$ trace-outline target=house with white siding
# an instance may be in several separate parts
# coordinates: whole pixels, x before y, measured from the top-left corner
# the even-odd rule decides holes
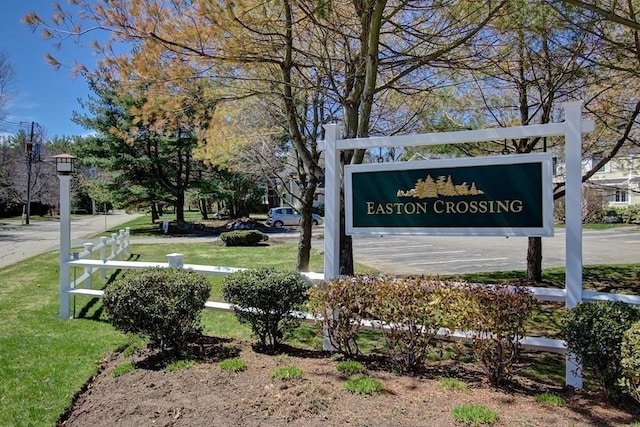
[[[633,153],[628,155],[616,156],[607,163],[586,182],[589,186],[602,192],[603,201],[609,206],[619,206],[636,205],[640,204],[640,153]],[[589,158],[584,161],[584,170],[589,170],[600,160],[596,158]]]

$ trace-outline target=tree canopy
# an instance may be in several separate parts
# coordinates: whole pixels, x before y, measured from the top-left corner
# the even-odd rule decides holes
[[[373,0],[342,2],[327,0],[234,1],[178,0],[149,2],[145,0],[75,0],[66,8],[56,4],[56,12],[49,20],[30,12],[24,19],[30,26],[43,28],[43,36],[65,42],[68,37],[92,38],[94,49],[103,56],[99,67],[90,71],[78,63],[77,72],[117,87],[121,97],[132,96],[138,101],[127,108],[133,130],[142,128],[170,141],[172,132],[187,123],[195,141],[192,148],[203,161],[232,167],[237,153],[248,147],[276,146],[284,141],[293,148],[293,166],[302,188],[303,232],[301,236],[301,253],[309,250],[311,201],[323,174],[318,142],[323,136],[322,124],[341,121],[345,138],[413,132],[417,130],[445,130],[538,123],[561,120],[560,102],[583,98],[587,110],[604,126],[585,146],[590,153],[602,152],[601,166],[627,144],[636,144],[635,131],[640,102],[637,97],[639,37],[634,1],[621,2],[609,1],[596,5],[583,1],[513,0],[482,2],[467,0],[440,0],[425,2]],[[469,155],[506,151],[524,153],[553,147],[558,141],[531,139],[471,145],[458,154]],[[342,226],[341,273],[353,273],[352,245]],[[365,149],[342,153],[343,163],[361,163],[365,157]],[[120,126],[120,137],[131,143],[141,136]],[[555,191],[559,198],[564,194],[561,183]],[[299,268],[305,269],[304,255],[299,261]]]

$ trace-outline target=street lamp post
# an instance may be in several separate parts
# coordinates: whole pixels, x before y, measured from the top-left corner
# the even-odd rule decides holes
[[[64,320],[68,319],[70,315],[69,304],[69,299],[67,293],[69,286],[69,265],[71,245],[70,240],[70,185],[71,175],[74,169],[74,162],[77,157],[67,154],[62,154],[51,157],[55,160],[56,168],[60,184],[59,208],[60,218],[60,274],[59,278],[60,308],[59,317]]]

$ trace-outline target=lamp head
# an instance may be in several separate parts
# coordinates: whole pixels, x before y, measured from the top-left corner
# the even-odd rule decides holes
[[[60,154],[51,157],[55,160],[56,166],[56,170],[59,175],[70,175],[74,170],[74,162],[77,157],[67,154]]]

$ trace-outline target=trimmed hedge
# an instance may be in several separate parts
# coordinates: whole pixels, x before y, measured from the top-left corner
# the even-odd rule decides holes
[[[634,323],[623,335],[623,339],[621,345],[621,354],[622,358],[621,362],[624,374],[628,381],[629,391],[630,395],[640,403],[640,321]]]
[[[435,343],[436,335],[441,331],[451,331],[458,329],[477,332],[470,335],[475,353],[482,363],[491,382],[497,385],[506,382],[513,373],[520,348],[520,340],[525,334],[524,325],[535,304],[533,296],[524,288],[503,286],[485,287],[449,282],[436,277],[425,276],[396,278],[384,276],[357,276],[337,279],[314,287],[309,292],[309,310],[323,318],[323,325],[333,346],[342,353],[352,357],[358,354],[357,337],[366,319],[379,326],[384,337],[388,354],[406,370],[418,369]]]
[[[159,348],[163,351],[173,350],[179,353],[189,341],[201,333],[200,315],[210,294],[210,285],[206,278],[200,274],[189,270],[153,268],[129,272],[106,288],[103,301],[108,321],[117,329],[124,332],[144,335],[150,339],[150,346]]]
[[[526,334],[525,324],[536,305],[536,301],[532,293],[526,287],[515,285],[502,284],[491,286],[480,286],[468,285],[460,288],[462,305],[458,306],[458,328],[467,331],[470,335],[475,355],[482,365],[492,385],[497,386],[505,385],[512,378],[520,352],[520,341]]]
[[[240,322],[249,324],[254,334],[258,336],[261,345],[273,348],[277,347],[285,335],[299,325],[299,319],[293,312],[301,309],[306,300],[306,293],[311,284],[306,278],[295,272],[281,271],[269,268],[240,271],[224,277],[222,284],[222,291],[225,301],[236,306],[233,311]]]
[[[601,386],[609,400],[615,401],[620,397],[622,390],[618,382],[623,376],[621,348],[624,333],[636,322],[640,320],[640,308],[620,301],[587,301],[577,305],[569,311],[563,330],[568,350],[574,354],[578,363],[591,374],[596,383]]]
[[[265,234],[257,230],[236,230],[234,231],[221,233],[220,238],[225,244],[227,246],[255,246],[260,243],[268,240],[268,236]]]

